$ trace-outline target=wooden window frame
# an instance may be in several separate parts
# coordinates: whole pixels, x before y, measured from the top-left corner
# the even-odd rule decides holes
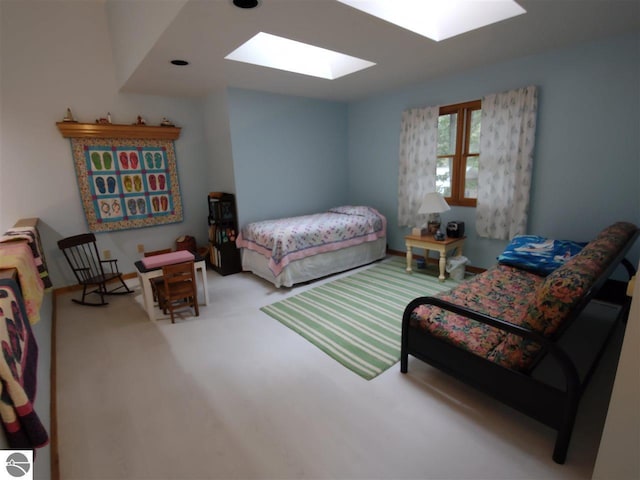
[[[477,203],[477,199],[464,197],[466,176],[465,175],[466,166],[468,158],[478,157],[479,153],[470,154],[469,152],[471,113],[477,110],[481,110],[481,100],[472,101],[439,107],[439,116],[457,114],[456,135],[456,142],[455,151],[452,158],[451,187],[451,196],[445,198],[449,205],[457,206],[476,207]],[[450,158],[452,155],[438,155],[437,159],[444,158]]]

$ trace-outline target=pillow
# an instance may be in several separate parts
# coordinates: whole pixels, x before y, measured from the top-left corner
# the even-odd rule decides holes
[[[586,244],[572,241],[548,239],[543,237],[531,235],[520,235],[513,238],[511,242],[497,259],[500,264],[507,265],[529,271],[544,276],[549,274],[562,265],[570,258],[579,253]]]
[[[355,206],[348,205],[342,206],[332,208],[327,211],[333,213],[350,215],[369,216],[372,214],[372,209],[367,206]]]

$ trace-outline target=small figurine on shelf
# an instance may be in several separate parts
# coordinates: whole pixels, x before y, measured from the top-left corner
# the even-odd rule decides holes
[[[137,116],[136,125],[146,125],[146,121],[139,115]]]
[[[110,112],[108,112],[107,115],[107,120],[110,125],[112,122],[112,120]]]
[[[108,119],[108,118],[100,117],[102,118],[96,119],[96,123],[98,124],[105,125],[111,124],[110,123]]]
[[[160,125],[163,126],[173,127],[175,125],[169,121],[166,117],[163,117],[161,122]]]
[[[74,119],[71,111],[69,107],[68,109],[67,107],[65,116],[63,118],[63,122],[76,122],[76,120]]]

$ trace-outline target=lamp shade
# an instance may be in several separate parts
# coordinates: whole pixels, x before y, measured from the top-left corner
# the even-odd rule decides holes
[[[449,206],[442,195],[437,192],[431,192],[426,194],[420,207],[418,211],[419,214],[424,214],[439,213],[444,212],[450,210]]]

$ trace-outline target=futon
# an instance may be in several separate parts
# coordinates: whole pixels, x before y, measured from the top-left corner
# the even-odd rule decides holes
[[[403,314],[401,349],[401,372],[407,373],[411,355],[443,371],[549,426],[558,431],[552,459],[558,463],[564,463],[580,399],[608,342],[619,323],[626,320],[630,302],[625,296],[608,294],[603,296],[609,304],[619,304],[619,313],[596,340],[583,344],[590,360],[585,366],[563,341],[564,334],[582,334],[587,325],[580,313],[608,285],[614,285],[609,277],[619,265],[624,266],[630,279],[636,272],[634,267],[625,257],[640,234],[636,226],[627,222],[618,222],[601,231],[599,235],[576,253],[562,259],[559,267],[546,271],[531,271],[531,260],[516,266],[512,255],[503,255],[498,265],[460,284],[452,290],[433,297],[418,297],[408,304]],[[537,368],[548,364],[561,381],[554,385],[540,376]]]

